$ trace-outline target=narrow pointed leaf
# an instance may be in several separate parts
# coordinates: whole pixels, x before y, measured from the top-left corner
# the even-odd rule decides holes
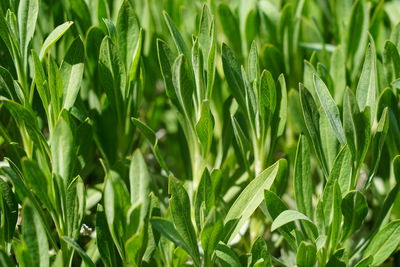
[[[335,102],[330,94],[328,89],[323,81],[319,77],[314,74],[313,78],[314,84],[315,90],[316,88],[316,93],[323,109],[335,134],[340,143],[343,145],[346,143],[346,139],[345,135],[340,118],[340,114]]]
[[[78,37],[74,41],[69,48],[61,66],[60,69],[64,89],[63,94],[63,108],[70,109],[74,104],[79,91],[83,75],[84,67],[84,58],[85,54],[82,40]]]
[[[297,206],[298,210],[303,213],[310,218],[313,218],[312,197],[312,179],[311,175],[310,154],[308,143],[305,137],[301,135],[299,139],[296,155],[295,163],[294,184],[295,193]]]
[[[373,255],[373,259],[372,266],[380,266],[392,253],[396,249],[400,242],[400,220],[394,220],[382,228],[372,239],[364,253],[365,256]]]
[[[255,210],[261,203],[264,197],[264,190],[269,189],[278,175],[281,175],[287,164],[285,160],[280,160],[262,172],[248,184],[232,205],[227,214],[224,220],[225,226],[229,221],[239,220],[235,227],[226,239],[230,241],[235,237],[241,227],[244,223],[252,214]]]
[[[47,52],[65,33],[72,25],[73,23],[72,21],[68,21],[56,27],[48,36],[45,40],[40,51],[39,56],[40,60],[42,60]]]

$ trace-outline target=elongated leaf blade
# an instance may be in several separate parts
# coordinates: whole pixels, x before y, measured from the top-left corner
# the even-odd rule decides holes
[[[20,49],[25,61],[27,61],[27,51],[29,43],[33,36],[39,11],[39,0],[21,0],[19,4],[18,11],[18,21],[19,31]]]
[[[150,187],[151,177],[147,167],[146,163],[140,150],[137,150],[133,153],[130,165],[129,173],[130,189],[130,193],[131,201],[132,205],[136,205],[140,202],[142,206],[141,211],[141,220],[143,220],[147,212],[148,207],[149,203],[149,199],[148,196],[150,192]]]
[[[85,57],[84,46],[82,40],[78,36],[74,41],[69,48],[61,66],[60,70],[64,88],[63,95],[63,108],[67,109],[67,110],[71,108],[75,102],[77,96],[79,91],[83,75],[84,67],[84,55]]]
[[[60,176],[67,182],[71,177],[73,164],[74,152],[74,143],[72,131],[68,123],[62,116],[56,125],[53,135],[51,138],[51,150],[53,169],[53,173]]]
[[[373,261],[371,265],[374,266],[380,266],[393,252],[400,243],[400,220],[394,220],[381,229],[373,238],[363,254],[366,256],[372,255],[374,257]]]
[[[330,94],[328,89],[325,84],[318,76],[314,74],[313,78],[314,84],[315,90],[316,88],[316,93],[323,109],[335,134],[340,143],[343,145],[346,143],[346,137],[340,119],[340,114],[338,109],[334,100]]]
[[[73,23],[72,21],[68,21],[56,27],[49,35],[45,40],[40,51],[39,56],[39,57],[41,61],[44,57],[47,51],[59,40],[72,25]]]
[[[366,52],[365,59],[360,78],[357,86],[356,93],[357,102],[359,106],[361,112],[365,110],[366,107],[370,107],[371,111],[370,121],[373,122],[375,118],[375,114],[377,93],[377,78],[376,55],[375,46],[371,38],[371,42],[369,45]]]
[[[315,244],[303,241],[302,241],[299,246],[297,251],[296,262],[297,266],[302,267],[314,266],[316,262],[317,250]]]
[[[291,222],[293,222],[297,220],[304,220],[309,222],[312,223],[312,220],[305,215],[295,210],[285,210],[275,219],[274,220],[271,226],[271,231],[274,231],[279,228]]]
[[[24,241],[28,249],[30,256],[30,263],[34,266],[42,266],[46,267],[49,266],[49,253],[48,255],[49,247],[45,230],[43,226],[43,222],[33,206],[29,201],[25,201],[23,206],[23,210],[22,215],[24,223],[23,222],[22,233],[23,241]]]
[[[1,234],[0,233],[1,237],[4,241],[9,242],[13,237],[15,231],[18,218],[18,203],[16,198],[9,185],[2,179],[0,179],[0,209],[2,213],[2,226],[0,230]]]
[[[230,247],[225,244],[221,242],[220,242],[217,247],[215,253],[216,255],[219,259],[224,265],[225,266],[239,267],[242,266],[240,262],[239,258],[236,254]]]
[[[350,191],[342,200],[341,208],[343,215],[344,219],[343,230],[343,234],[342,239],[344,240],[353,233],[360,228],[362,224],[364,219],[367,215],[368,211],[368,207],[367,202],[363,194],[359,191]]]
[[[62,237],[64,241],[66,241],[70,246],[74,248],[74,250],[78,252],[78,253],[81,257],[87,266],[92,267],[96,266],[95,265],[91,259],[83,249],[72,239],[68,237],[64,236],[65,237]]]
[[[118,49],[120,56],[121,61],[123,62],[126,69],[126,73],[130,73],[130,71],[133,61],[135,49],[139,40],[139,36],[140,32],[139,24],[133,7],[130,1],[124,1],[119,11],[117,20],[116,29],[118,45]]]
[[[269,189],[272,185],[274,181],[277,177],[285,169],[287,164],[285,160],[280,160],[262,172],[255,178],[246,187],[238,197],[232,205],[227,214],[224,220],[225,225],[231,221],[238,220],[238,221],[235,227],[226,239],[230,241],[235,237],[241,227],[245,222],[251,215],[260,204],[262,202],[264,195],[264,190]]]
[[[222,60],[224,72],[227,81],[233,95],[241,108],[244,109],[246,107],[244,82],[242,77],[240,65],[234,55],[232,50],[224,43],[222,46]]]
[[[190,250],[190,254],[195,262],[198,264],[200,263],[200,255],[198,249],[195,233],[191,218],[190,205],[190,201],[186,191],[183,186],[178,183],[174,177],[170,177],[169,182],[169,192],[171,196],[169,203],[174,224],[178,233],[183,239],[187,245]]]
[[[310,153],[308,143],[305,137],[301,135],[299,139],[296,155],[295,163],[294,184],[295,194],[297,206],[298,210],[303,213],[310,218],[313,218],[312,207],[312,179],[311,174]]]

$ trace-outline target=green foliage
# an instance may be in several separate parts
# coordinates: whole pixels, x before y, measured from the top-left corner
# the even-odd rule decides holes
[[[400,262],[400,55],[399,1],[356,0],[300,1],[259,0],[211,1],[167,0],[73,0],[69,1],[9,0],[0,3],[0,266],[259,266],[399,266]]]

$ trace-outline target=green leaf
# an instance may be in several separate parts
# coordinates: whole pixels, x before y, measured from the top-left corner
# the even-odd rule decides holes
[[[250,168],[248,160],[247,153],[250,149],[251,148],[250,143],[250,142],[244,132],[240,124],[234,116],[231,116],[232,126],[235,139],[239,147],[240,153],[247,171],[250,173]]]
[[[275,83],[272,76],[270,72],[264,70],[261,75],[260,79],[258,96],[260,105],[259,110],[261,117],[262,118],[267,120],[267,122],[272,119],[272,115],[275,113],[277,97],[276,96],[277,93]],[[267,125],[269,124],[268,122]]]
[[[217,247],[215,251],[215,253],[217,257],[220,261],[222,266],[226,267],[229,266],[234,267],[238,267],[242,266],[238,257],[234,251],[225,244],[221,242],[220,242]]]
[[[14,235],[18,218],[18,203],[16,198],[9,185],[0,178],[0,212],[1,210],[0,216],[2,224],[0,229],[1,233],[0,238],[6,242],[10,242]]]
[[[342,103],[344,92],[346,88],[346,69],[344,49],[340,46],[338,46],[333,52],[331,57],[330,66],[331,64],[330,72],[334,85],[334,98],[337,104],[338,103]]]
[[[116,116],[117,121],[121,122],[123,120],[122,116],[123,102],[122,95],[122,91],[125,86],[125,69],[121,65],[121,60],[118,54],[118,51],[115,45],[107,35],[103,40],[100,47],[99,62],[100,77],[100,81],[107,95],[108,100],[111,104],[111,108]]]
[[[67,52],[61,65],[60,70],[61,75],[63,84],[63,108],[70,109],[73,105],[75,101],[78,94],[82,79],[83,75],[84,67],[84,57],[85,55],[84,46],[80,36],[73,41]]]
[[[160,237],[159,233],[154,228],[151,223],[151,217],[160,215],[160,204],[158,198],[153,194],[155,193],[150,193],[149,196],[149,208],[148,213],[145,219],[145,227],[143,228],[146,233],[146,246],[145,250],[143,254],[142,260],[148,262],[151,260],[157,248]]]
[[[240,64],[235,57],[232,51],[226,44],[222,44],[222,61],[224,73],[228,84],[233,95],[241,108],[245,110],[246,105],[245,96],[245,91],[244,84],[241,72]]]
[[[132,156],[129,170],[130,192],[131,205],[136,205],[140,203],[142,207],[140,217],[143,221],[148,211],[149,201],[148,196],[150,192],[150,187],[151,177],[147,167],[146,163],[140,150],[139,149],[134,152]]]
[[[373,159],[371,163],[372,170],[368,180],[366,184],[367,187],[372,180],[376,172],[379,165],[382,152],[388,132],[389,126],[389,111],[388,113],[389,108],[387,106],[383,111],[376,130],[371,143]]]
[[[39,0],[21,0],[18,7],[18,26],[19,30],[20,50],[22,54],[24,61],[27,62],[27,52],[29,44],[34,34],[37,19],[39,11]]]
[[[205,62],[206,62],[211,53],[213,53],[213,49],[214,43],[213,45],[214,37],[214,19],[207,4],[204,4],[202,10],[201,17],[199,25],[199,31],[198,29],[199,35],[199,44],[203,53],[203,58]]]
[[[133,123],[137,126],[148,141],[151,145],[151,147],[155,156],[155,157],[162,168],[168,173],[169,173],[169,169],[165,162],[163,157],[162,156],[158,146],[158,139],[156,135],[152,129],[139,120],[135,118],[131,118]]]
[[[72,25],[73,23],[72,21],[68,21],[56,27],[47,37],[44,42],[40,51],[39,56],[40,60],[42,60],[47,52],[50,48],[52,46],[59,40]]]
[[[153,217],[150,221],[153,227],[176,245],[183,248],[186,252],[190,254],[191,250],[188,246],[186,242],[180,235],[173,224],[173,223],[163,218],[159,217]]]
[[[203,154],[206,157],[207,154],[210,149],[212,141],[214,124],[212,114],[209,105],[207,101],[203,101],[201,105],[201,109],[200,118],[198,122],[196,124],[196,130],[200,143],[202,147]]]
[[[249,10],[246,16],[242,33],[243,40],[241,41],[244,42],[245,40],[245,47],[249,47],[250,43],[253,42],[256,37],[258,33],[257,27],[258,27],[260,23],[258,10],[252,9],[250,10]]]
[[[130,1],[124,0],[119,11],[116,26],[117,39],[118,43],[118,53],[119,51],[121,61],[123,62],[126,69],[125,73],[130,73],[133,62],[135,51],[139,41],[140,29],[138,21],[133,7]]]
[[[357,57],[360,53],[364,51],[365,43],[367,38],[367,34],[369,23],[369,16],[367,6],[364,1],[356,1],[352,7],[350,15],[347,11],[349,17],[346,32],[346,57],[351,65],[356,69],[352,72],[358,71],[358,65],[357,61],[362,58]]]
[[[390,41],[386,41],[385,44],[382,57],[383,61],[382,63],[384,72],[383,73],[386,79],[386,82],[390,84],[392,82],[396,79],[400,77],[400,57],[397,49],[395,45]]]
[[[264,197],[266,205],[268,212],[271,217],[272,221],[276,219],[283,211],[288,210],[288,208],[284,202],[273,192],[269,190],[265,190],[264,193]],[[280,228],[278,230],[283,236],[287,241],[292,248],[296,249],[295,239],[291,233],[295,228],[295,223],[291,222],[284,225]]]
[[[187,65],[186,57],[182,54],[176,58],[172,67],[172,80],[178,100],[183,110],[184,115],[186,116],[188,121],[191,121],[192,116],[193,112],[193,94],[195,85],[192,80]]]
[[[56,125],[50,141],[51,147],[52,164],[53,168],[53,173],[63,178],[66,184],[72,177],[71,177],[73,169],[74,158],[74,154],[75,150],[74,147],[74,143],[72,131],[66,120],[62,116]]]
[[[32,111],[28,109],[22,105],[16,102],[3,99],[1,100],[4,105],[10,112],[12,116],[20,128],[24,127],[30,138],[33,142],[35,146],[42,148],[47,150],[47,143],[37,124],[37,122]]]
[[[177,231],[183,239],[187,245],[190,250],[189,253],[193,259],[196,265],[200,265],[200,255],[198,249],[195,233],[191,218],[191,214],[190,201],[186,191],[183,186],[178,183],[175,178],[171,177],[169,179],[169,192],[171,195],[169,202],[172,218]]]
[[[364,220],[368,213],[368,207],[367,202],[363,194],[359,191],[351,191],[345,195],[342,201],[341,208],[344,219],[343,226],[343,231],[342,240],[345,240],[357,230],[362,226]]]
[[[70,0],[70,6],[73,20],[77,22],[76,24],[79,31],[80,31],[80,35],[86,33],[91,24],[91,17],[93,16],[89,16],[87,15],[93,13],[89,10],[87,2],[84,0]]]
[[[317,255],[317,249],[315,245],[315,244],[304,241],[302,241],[299,246],[297,251],[296,260],[296,264],[297,266],[302,267],[315,266]]]
[[[51,122],[55,124],[59,116],[61,110],[62,102],[63,89],[61,73],[55,60],[53,57],[50,57],[47,63],[48,77],[48,84],[50,95],[50,106],[51,104],[50,110],[52,111],[51,118],[52,118]]]
[[[302,134],[299,138],[296,155],[295,161],[294,180],[294,186],[296,201],[297,206],[298,210],[310,218],[313,218],[312,195],[312,179],[311,174],[310,153],[308,143],[304,136]]]
[[[21,164],[22,162],[22,167],[24,175],[26,185],[32,190],[41,201],[50,211],[53,209],[52,202],[49,197],[53,193],[49,190],[51,183],[50,178],[45,176],[36,162],[26,158],[23,158]]]
[[[373,256],[370,255],[370,256],[364,258],[357,263],[354,267],[369,267],[373,261]]]
[[[398,156],[395,156],[392,162],[394,174],[394,176],[396,180],[396,184],[390,191],[385,198],[383,203],[380,207],[379,213],[377,215],[375,219],[375,224],[373,228],[373,230],[378,230],[381,225],[385,220],[384,220],[387,215],[387,214],[391,209],[396,199],[398,193],[400,189],[400,155],[396,155]]]
[[[351,189],[352,185],[351,186],[352,168],[352,157],[349,149],[347,145],[343,147],[335,158],[333,166],[329,175],[328,180],[334,179],[337,180],[341,190],[343,196]]]
[[[176,26],[173,22],[166,11],[163,12],[164,19],[166,23],[173,40],[175,45],[177,49],[180,54],[184,54],[185,56],[189,57],[189,53],[186,45],[183,39]]]
[[[28,252],[30,256],[30,262],[31,266],[42,266],[44,267],[49,266],[49,247],[45,231],[42,220],[29,200],[28,200],[23,203],[22,218],[23,222],[22,227],[22,237],[25,244],[28,249]]]
[[[357,133],[356,124],[354,116],[360,113],[359,108],[354,95],[350,88],[346,88],[344,93],[343,106],[343,126],[346,137],[347,143],[352,154],[354,155],[356,154],[357,140]]]
[[[333,165],[335,157],[336,157],[337,153],[337,149],[340,148],[340,144],[335,136],[335,133],[330,125],[329,120],[325,113],[321,112],[319,121],[320,125],[319,126],[321,143],[322,149],[327,163],[328,169],[331,169]]]
[[[6,69],[1,66],[0,67],[0,92],[1,96],[6,97],[14,101],[16,101],[18,100],[18,96],[14,88],[14,83],[13,78],[10,72]]]
[[[23,181],[22,177],[19,171],[16,167],[12,162],[8,160],[8,163],[13,167],[4,167],[4,166],[0,168],[2,174],[4,174],[12,183],[15,189],[16,196],[20,199],[24,199],[24,198],[28,197],[30,202],[31,202],[42,221],[45,221],[45,215],[37,200],[28,189],[25,185]],[[48,237],[53,247],[57,246],[57,244],[50,228],[48,224],[44,223],[43,226]]]
[[[251,265],[249,266],[253,266],[257,263],[262,263],[256,266],[268,267],[272,267],[271,258],[272,258],[265,241],[262,237],[258,237],[254,243],[253,244],[251,250]]]
[[[131,205],[127,212],[126,219],[126,225],[124,234],[125,246],[128,239],[134,235],[139,232],[139,230],[143,223],[142,222],[140,216],[141,210],[142,208],[140,203],[136,205]]]
[[[329,260],[325,266],[328,267],[346,267],[347,265],[343,260],[343,255],[345,250],[346,249],[342,248],[338,250],[329,258]]]
[[[144,233],[145,232],[140,232],[135,234],[126,242],[125,247],[126,252],[129,263],[133,266],[140,266],[141,262],[141,255],[143,251]]]
[[[220,22],[222,26],[223,31],[230,44],[234,49],[236,53],[242,52],[241,47],[241,41],[239,27],[239,23],[237,19],[233,13],[232,12],[228,4],[224,2],[220,2],[218,6],[218,17],[220,18]]]
[[[157,49],[158,59],[160,66],[161,72],[163,77],[165,88],[166,93],[168,97],[178,110],[182,110],[182,108],[179,103],[177,95],[175,91],[172,79],[172,65],[174,60],[173,57],[172,53],[167,44],[163,41],[158,39],[157,42]]]
[[[116,249],[112,240],[112,238],[107,222],[105,214],[103,207],[99,204],[97,207],[96,218],[96,240],[99,253],[104,264],[108,267],[115,266],[117,263],[116,257],[117,253]]]
[[[218,216],[215,222],[210,219],[210,220],[206,222],[201,232],[201,244],[206,256],[207,260],[210,260],[212,255],[214,252],[219,242],[223,236],[223,223],[221,218],[219,217]]]
[[[364,256],[372,255],[374,258],[371,266],[380,266],[396,249],[400,242],[400,220],[394,220],[383,227],[372,239],[365,251]]]
[[[235,237],[239,230],[260,204],[264,197],[264,190],[269,189],[272,185],[275,179],[285,170],[287,166],[287,162],[284,160],[279,160],[268,168],[263,171],[246,186],[238,197],[232,205],[227,214],[224,220],[224,224],[227,225],[228,222],[234,221],[238,221],[234,228],[224,239],[230,241]]]
[[[394,157],[392,164],[393,164],[394,174],[396,182],[396,184],[400,185],[400,155],[398,155]]]
[[[42,101],[43,106],[46,112],[48,113],[48,108],[50,95],[49,94],[46,84],[47,83],[45,74],[43,66],[37,54],[36,50],[32,50],[32,59],[33,57],[35,75],[34,78],[36,85],[37,90],[40,97]]]
[[[335,102],[330,94],[328,89],[325,84],[318,76],[314,74],[313,78],[315,90],[322,107],[336,136],[340,143],[343,145],[346,143],[346,139],[345,135],[340,119],[340,114]]]
[[[274,231],[279,228],[291,222],[293,222],[297,220],[304,220],[310,222],[314,227],[316,229],[315,225],[313,224],[312,220],[305,215],[295,210],[285,210],[276,217],[273,222],[271,226],[271,231]]]
[[[258,58],[257,47],[255,41],[253,41],[251,45],[251,47],[248,58],[248,67],[249,79],[250,83],[251,83],[259,77],[259,71],[260,73],[259,66]]]
[[[3,16],[0,16],[0,37],[3,41],[10,54],[11,54],[14,48],[13,47],[14,43],[12,42],[13,40],[11,30],[5,16],[1,15]]]
[[[375,46],[373,41],[371,37],[371,41],[368,47],[366,52],[365,59],[360,78],[357,86],[356,93],[357,102],[359,106],[361,112],[365,110],[366,107],[370,107],[371,111],[370,119],[371,123],[375,120],[376,109],[377,91],[377,78],[376,55]]]
[[[96,266],[95,265],[91,259],[83,249],[72,239],[68,237],[64,236],[61,238],[68,243],[74,250],[78,252],[78,253],[81,257],[87,266],[92,267]]]
[[[327,176],[328,174],[328,169],[326,165],[326,160],[322,149],[321,144],[319,129],[319,113],[316,105],[310,92],[301,84],[299,85],[300,93],[300,101],[302,109],[304,119],[308,133],[309,139],[312,143],[318,159],[322,168],[324,175]]]
[[[65,234],[67,234],[76,240],[79,236],[83,218],[85,214],[85,186],[80,176],[77,176],[72,182],[68,184],[66,191],[66,229]]]
[[[346,89],[345,94],[344,100],[343,115],[343,122],[346,135],[349,147],[358,164],[361,164],[366,154],[369,145],[371,132],[370,116],[370,108],[366,108],[364,112],[361,113],[355,98],[350,89]]]
[[[277,117],[272,120],[278,123],[273,127],[274,131],[276,131],[276,137],[278,137],[282,136],[283,132],[284,132],[287,118],[287,93],[286,82],[284,77],[282,73],[278,79],[280,87],[280,90],[278,90],[277,98],[279,103],[276,109],[275,116]]]
[[[2,250],[0,250],[0,265],[6,267],[14,267],[16,266],[11,257],[6,254],[7,253]]]
[[[338,240],[340,230],[342,212],[341,211],[341,205],[342,197],[339,184],[338,183],[338,177],[330,175],[324,189],[322,197],[320,201],[322,200],[323,218],[328,237],[327,242],[331,241],[329,242],[332,244],[329,244],[332,250],[336,248],[336,244]]]
[[[195,219],[197,229],[201,229],[201,226],[203,222],[203,217],[207,217],[209,211],[214,205],[214,189],[212,186],[211,178],[209,173],[206,168],[203,173],[197,190],[194,197]]]
[[[216,62],[215,57],[216,53],[215,34],[215,27],[214,18],[209,9],[207,5],[204,5],[203,8],[199,28],[199,45],[203,55],[204,66],[206,66],[207,74],[207,89],[206,98],[211,99],[215,77],[215,66]]]
[[[130,208],[129,193],[124,182],[117,172],[113,171],[108,171],[106,178],[106,183],[104,191],[104,208],[107,221],[110,231],[111,235],[118,250],[122,258],[126,257],[125,256],[124,251],[124,238],[127,233],[127,219],[128,209]]]

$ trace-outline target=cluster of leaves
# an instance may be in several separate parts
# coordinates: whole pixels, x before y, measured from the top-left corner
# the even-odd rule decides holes
[[[400,266],[400,260],[400,41],[399,1],[359,0],[306,1],[302,0],[235,0],[231,1],[153,0],[95,0],[91,1],[7,0],[0,3],[0,266],[245,266]]]

